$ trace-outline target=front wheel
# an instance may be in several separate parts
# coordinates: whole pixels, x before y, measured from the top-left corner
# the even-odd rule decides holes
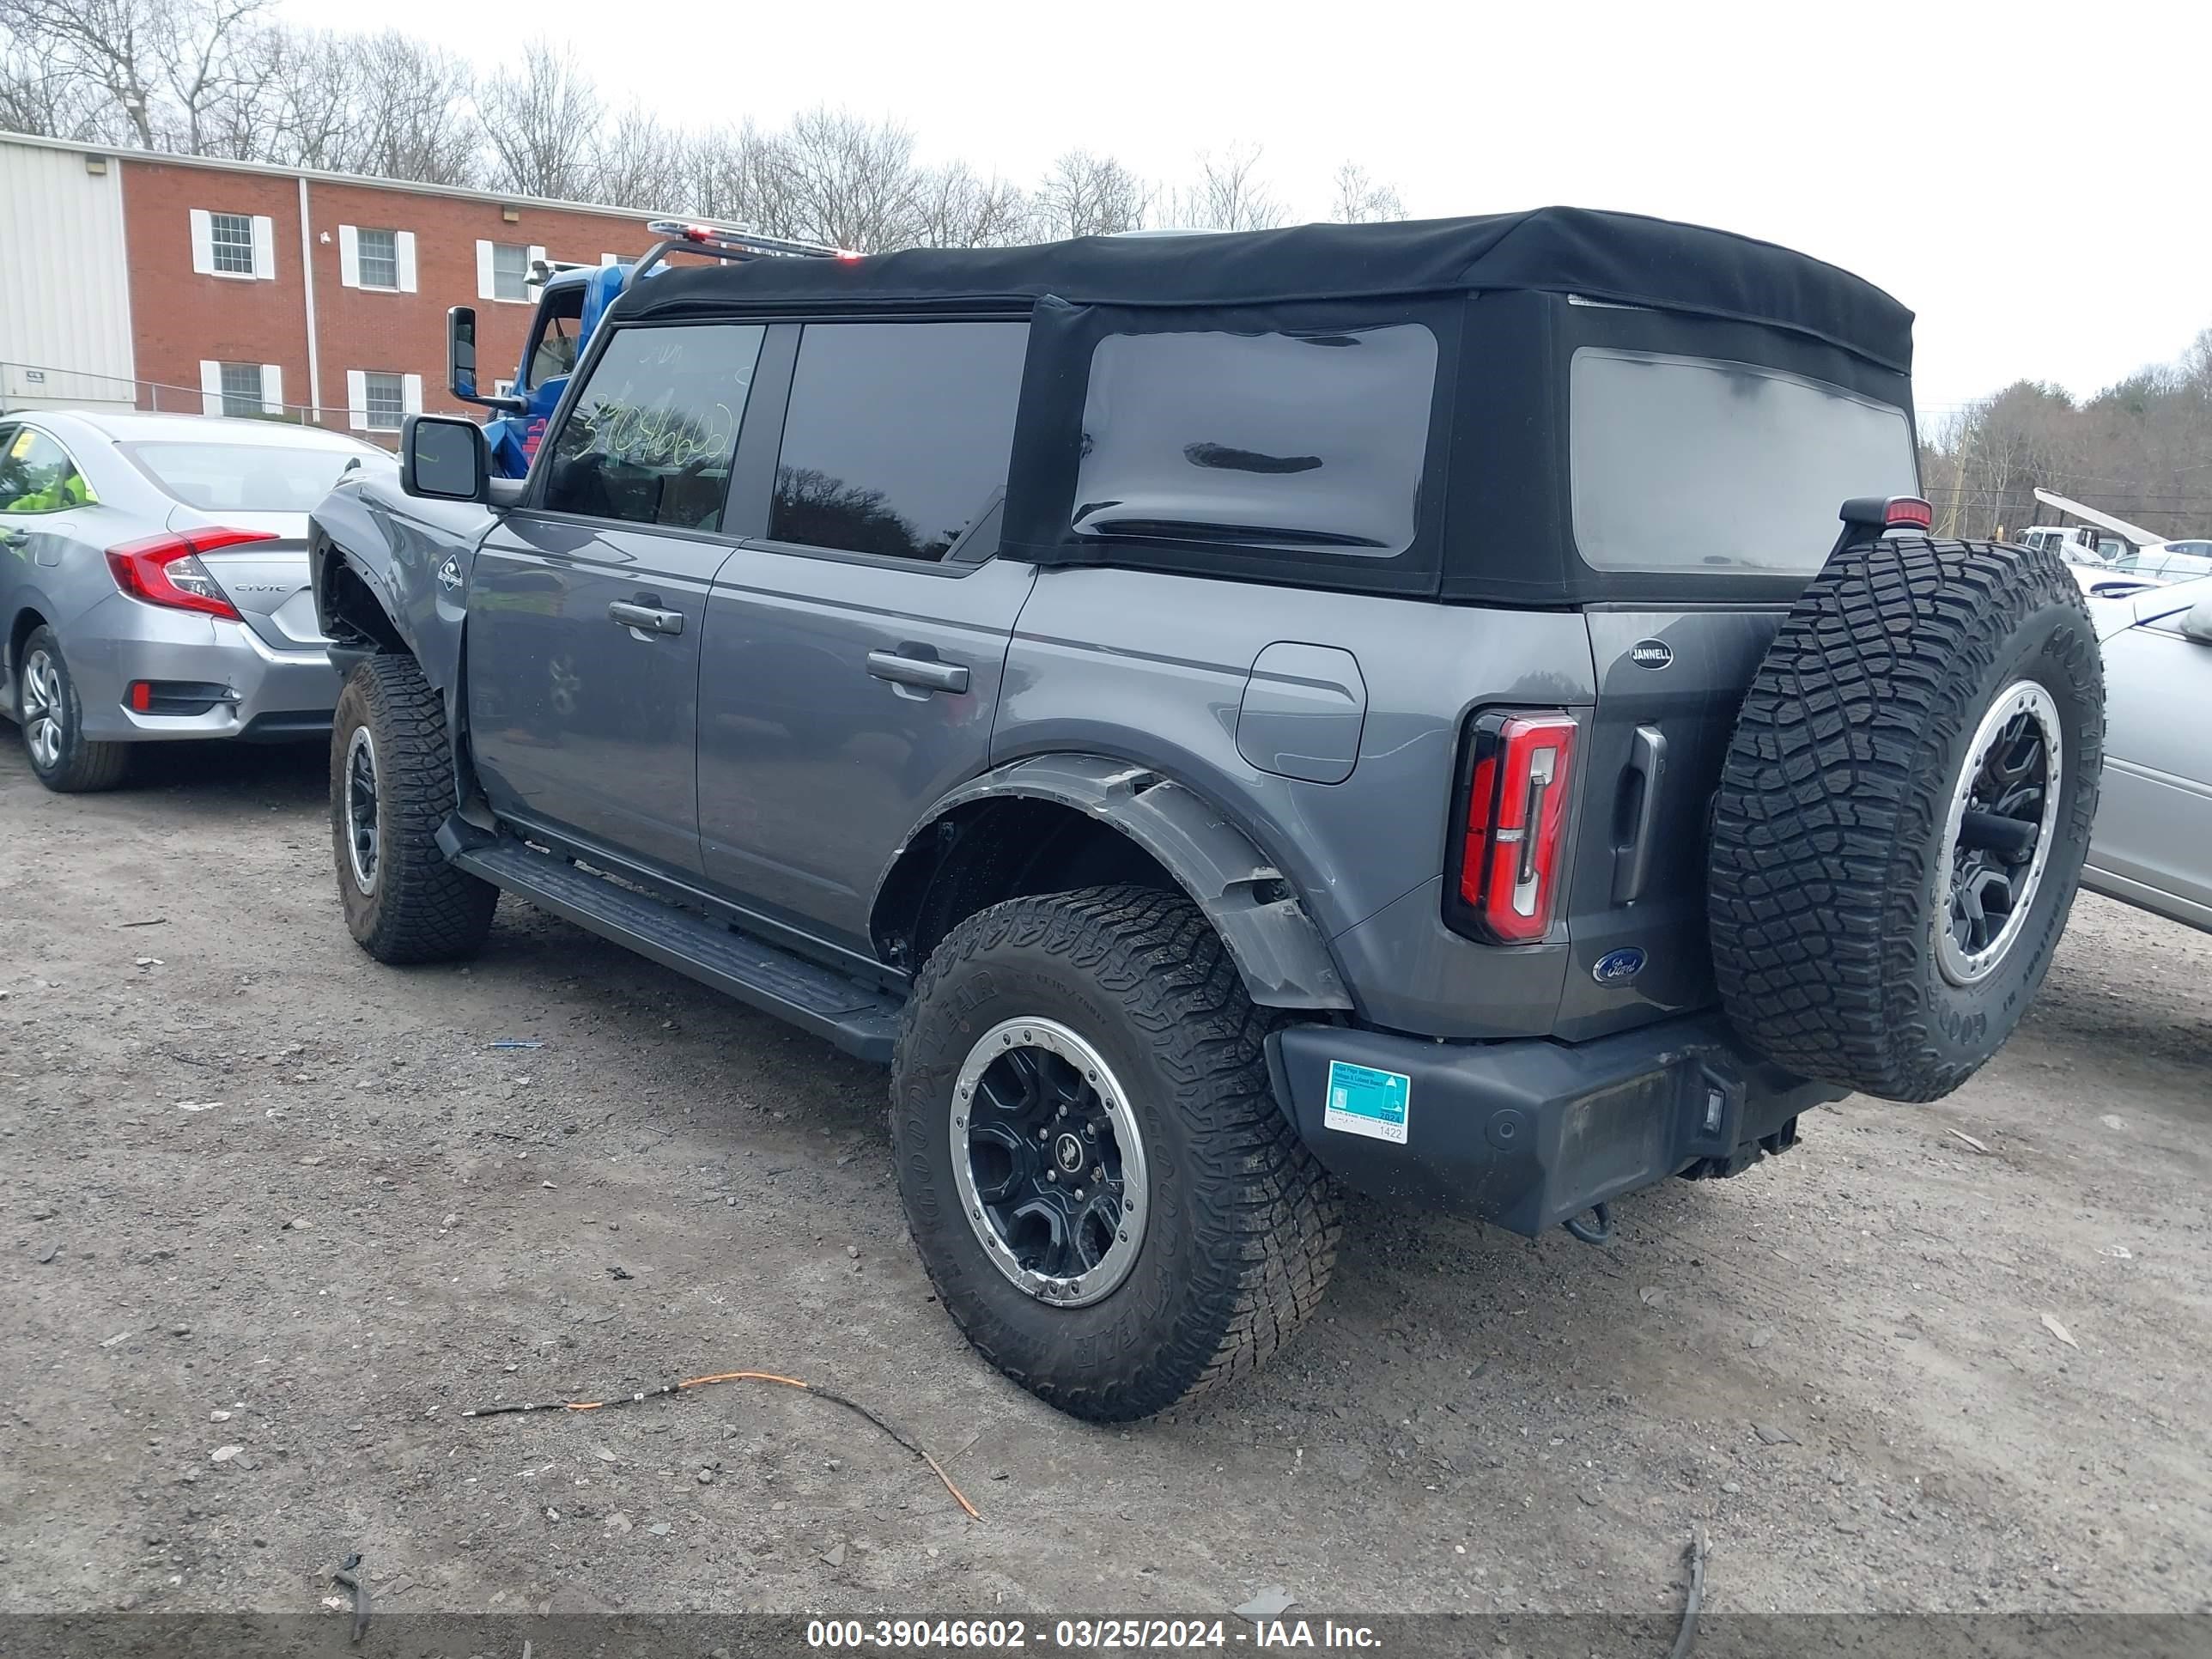
[[[902,1198],[917,1248],[944,1304],[978,1350],[1011,1377],[1061,1410],[1097,1421],[1140,1419],[1256,1367],[1307,1319],[1322,1295],[1341,1230],[1336,1192],[1273,1099],[1262,1047],[1267,1027],[1208,923],[1182,896],[1127,886],[1012,900],[956,927],[928,960],[907,1010],[893,1066],[893,1136]]]
[[[331,811],[337,886],[349,932],[379,961],[398,964],[454,960],[475,954],[486,938],[498,894],[495,887],[453,866],[435,845],[436,831],[453,806],[454,772],[442,699],[410,657],[382,654],[363,660],[349,674],[336,706],[331,763]]]

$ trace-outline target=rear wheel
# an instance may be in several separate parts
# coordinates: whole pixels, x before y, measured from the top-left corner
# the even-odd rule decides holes
[[[2104,725],[2100,649],[2077,584],[2055,555],[2000,545],[1898,538],[1839,552],[1800,601],[1768,652],[1741,712],[1716,805],[1708,890],[1715,969],[1729,1015],[1754,1045],[1786,1068],[1893,1100],[1933,1100],[1958,1087],[2004,1042],[2039,987],[2071,908],[2095,812]]]
[[[359,664],[348,678],[337,705],[331,746],[331,809],[337,880],[349,932],[364,948],[383,963],[413,963],[465,958],[480,948],[489,931],[498,890],[450,864],[435,843],[436,832],[453,806],[454,774],[442,699],[411,657],[379,654]]]
[[[131,754],[128,744],[87,739],[82,733],[82,706],[52,628],[41,624],[27,637],[17,678],[17,723],[33,771],[45,787],[58,793],[87,793],[112,788],[124,780]]]
[[[1340,1230],[1336,1192],[1274,1101],[1263,1053],[1267,1017],[1251,1004],[1216,934],[1187,899],[1147,889],[1112,886],[1007,902],[955,927],[928,959],[904,1018],[893,1070],[893,1135],[902,1196],[919,1253],[945,1306],[979,1351],[1010,1376],[1062,1411],[1103,1421],[1141,1418],[1255,1368],[1310,1316],[1326,1286]]]

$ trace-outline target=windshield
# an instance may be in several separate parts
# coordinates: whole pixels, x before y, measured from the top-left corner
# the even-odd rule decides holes
[[[371,453],[365,448],[233,444],[210,442],[158,443],[120,445],[124,453],[167,494],[186,506],[203,510],[307,513],[318,505],[349,464]]]
[[[1838,507],[1848,498],[1916,494],[1917,469],[1911,425],[1903,411],[1815,380],[1755,365],[1586,346],[1575,351],[1571,374],[1570,442],[1574,532],[1582,558],[1599,569],[1721,574],[1814,574],[1835,544]]]

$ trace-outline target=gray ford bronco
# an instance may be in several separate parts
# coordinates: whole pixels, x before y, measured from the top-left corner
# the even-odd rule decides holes
[[[1517,1232],[1606,1237],[1613,1202],[1668,1176],[1730,1176],[1793,1145],[1805,1109],[1850,1091],[1923,1102],[1955,1089],[2006,1040],[2046,970],[2074,896],[2096,801],[2103,726],[2100,656],[2077,584],[2051,553],[1934,538],[1917,488],[1909,312],[1843,270],[1733,234],[1624,216],[1555,209],[1490,218],[823,258],[649,259],[592,338],[524,480],[490,477],[478,426],[411,416],[397,468],[357,472],[314,515],[314,591],[344,684],[332,745],[337,884],[353,937],[386,963],[453,960],[483,946],[502,889],[891,1069],[891,1150],[915,1244],[948,1310],[988,1358],[1053,1405],[1092,1419],[1139,1418],[1259,1364],[1313,1312],[1332,1268],[1344,1188],[1450,1207]],[[471,388],[472,317],[454,316],[457,391]]]

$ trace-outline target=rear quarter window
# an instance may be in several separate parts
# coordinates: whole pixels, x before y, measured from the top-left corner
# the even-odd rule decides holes
[[[1841,502],[1856,496],[1916,494],[1917,468],[1911,424],[1904,411],[1814,380],[1749,364],[1608,348],[1584,347],[1574,352],[1570,375],[1570,453],[1574,536],[1582,560],[1596,569],[1695,574],[1813,574],[1834,545]]]
[[[1419,323],[1322,332],[1165,331],[1108,335],[1093,349],[1072,525],[1078,536],[1158,539],[1386,558],[1405,552],[1416,535],[1439,355],[1436,335]]]

